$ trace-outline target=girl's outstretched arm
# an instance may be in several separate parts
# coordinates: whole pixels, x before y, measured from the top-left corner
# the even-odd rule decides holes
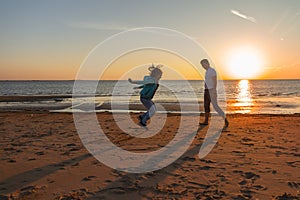
[[[130,78],[128,78],[128,81],[133,84],[145,84],[145,82],[143,81],[134,81]]]

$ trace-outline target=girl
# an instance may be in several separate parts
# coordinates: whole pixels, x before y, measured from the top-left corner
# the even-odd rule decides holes
[[[130,83],[135,84],[140,84],[141,86],[136,87],[133,89],[138,89],[143,88],[140,92],[140,100],[147,110],[147,112],[139,116],[139,121],[140,119],[139,125],[143,127],[147,127],[147,122],[154,114],[156,110],[155,104],[152,100],[159,86],[159,81],[162,75],[162,73],[161,69],[162,65],[157,65],[156,67],[152,64],[153,65],[147,69],[150,71],[150,76],[144,76],[144,77],[143,81],[133,81],[130,77],[128,80]]]

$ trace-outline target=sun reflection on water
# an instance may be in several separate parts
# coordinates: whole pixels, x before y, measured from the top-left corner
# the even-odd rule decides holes
[[[251,93],[249,80],[240,80],[237,87],[238,94],[237,96],[236,103],[233,104],[235,105],[233,106],[238,107],[238,112],[241,113],[250,113],[252,109],[253,105],[253,101]]]

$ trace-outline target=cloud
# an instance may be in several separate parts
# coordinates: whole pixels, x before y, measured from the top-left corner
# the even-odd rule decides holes
[[[248,16],[236,10],[231,10],[231,13],[239,17],[247,20],[251,22],[256,23],[256,19],[250,16]]]
[[[124,25],[112,22],[110,23],[101,23],[91,22],[81,21],[79,22],[68,22],[67,24],[69,27],[81,29],[90,29],[94,30],[109,31],[121,31],[126,30],[132,28],[127,25]]]

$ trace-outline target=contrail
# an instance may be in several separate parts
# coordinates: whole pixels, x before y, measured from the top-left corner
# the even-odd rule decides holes
[[[250,16],[248,16],[236,10],[231,10],[231,13],[237,16],[247,20],[251,22],[256,23],[256,19]]]
[[[281,16],[281,17],[277,23],[271,28],[270,33],[274,33],[277,28],[278,30],[278,28],[283,21],[285,20],[289,13],[289,10],[286,10]]]

